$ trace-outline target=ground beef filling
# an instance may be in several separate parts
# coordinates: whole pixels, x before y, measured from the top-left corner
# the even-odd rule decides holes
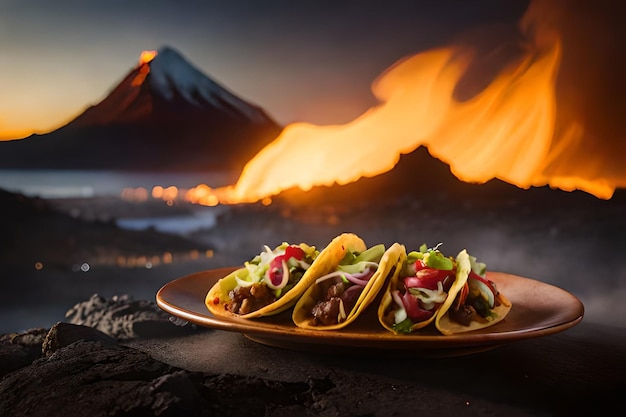
[[[488,319],[487,318],[491,310],[484,299],[478,297],[471,299],[467,299],[465,304],[458,308],[452,307],[449,311],[449,316],[451,320],[465,326],[469,326],[473,320],[483,323],[487,323]],[[501,304],[498,296],[500,293],[495,293],[495,306],[499,306]],[[495,284],[491,283],[495,289]]]
[[[313,307],[311,313],[314,319],[314,324],[327,326],[337,324],[341,321],[345,320],[345,317],[340,317],[341,308],[339,304],[343,303],[343,310],[347,316],[355,305],[358,298],[364,287],[350,284],[341,281],[335,282],[328,286],[325,293],[325,298],[317,302]]]
[[[257,283],[246,287],[240,286],[229,292],[230,302],[225,304],[225,309],[232,313],[242,315],[251,313],[264,307],[277,300],[273,292],[264,284]]]
[[[477,315],[476,310],[470,305],[462,305],[459,309],[451,308],[449,311],[449,315],[451,320],[465,326],[469,326],[471,322]]]

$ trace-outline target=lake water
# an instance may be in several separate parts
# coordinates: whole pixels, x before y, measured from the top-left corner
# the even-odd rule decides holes
[[[30,197],[38,197],[46,199],[86,198],[85,199],[110,196],[119,197],[125,188],[145,188],[149,190],[158,185],[165,187],[175,186],[181,189],[188,189],[204,183],[212,188],[233,184],[237,178],[237,174],[232,172],[190,173],[165,173],[104,171],[52,170],[0,170],[0,189],[23,194]],[[185,235],[201,228],[209,228],[215,225],[216,217],[224,208],[198,206],[198,210],[193,210],[187,215],[179,215],[116,219],[118,226],[131,230],[142,230],[150,228],[163,232]]]
[[[231,184],[236,181],[238,174],[231,172],[191,173],[168,173],[101,171],[64,170],[0,170],[0,188],[33,197],[50,198],[85,198],[101,196],[119,196],[124,188],[133,187],[142,187],[150,189],[158,184],[164,187],[173,186],[181,188],[190,188],[201,184],[205,184],[212,187],[217,187]]]
[[[217,216],[223,209],[223,207],[203,207],[185,216],[168,216],[152,217],[130,218],[121,218],[116,220],[116,224],[121,228],[129,230],[142,230],[153,229],[165,233],[177,234],[185,236],[201,229],[209,229],[216,225],[217,221]]]

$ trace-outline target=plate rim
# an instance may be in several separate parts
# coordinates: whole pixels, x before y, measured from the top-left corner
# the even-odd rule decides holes
[[[240,333],[252,340],[263,344],[282,347],[304,348],[334,345],[379,349],[417,349],[470,349],[488,345],[495,347],[517,341],[549,335],[566,330],[580,323],[584,316],[584,306],[578,298],[569,292],[557,286],[532,279],[503,272],[491,271],[490,275],[504,277],[515,280],[523,280],[530,284],[547,287],[570,300],[573,314],[557,323],[500,332],[491,331],[497,324],[490,328],[452,335],[434,334],[395,335],[381,327],[379,333],[352,333],[349,327],[333,331],[304,329],[299,328],[294,324],[289,325],[272,323],[272,318],[264,318],[246,319],[215,316],[207,309],[202,314],[171,302],[167,300],[168,291],[175,291],[180,286],[196,280],[207,280],[207,289],[220,278],[206,279],[206,275],[224,276],[239,267],[224,267],[199,271],[173,280],[161,287],[156,294],[156,303],[162,309],[172,315],[203,327]],[[198,295],[197,301],[201,300],[203,306],[206,293]]]

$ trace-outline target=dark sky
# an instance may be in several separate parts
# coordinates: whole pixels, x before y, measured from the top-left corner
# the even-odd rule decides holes
[[[346,123],[376,103],[370,88],[375,78],[399,59],[436,46],[446,46],[468,30],[498,23],[515,25],[526,8],[527,1],[511,0],[440,1],[398,0],[325,1],[299,0],[168,1],[66,0],[0,0],[0,139],[20,137],[33,132],[44,132],[60,126],[103,98],[118,81],[136,64],[141,51],[168,45],[177,49],[201,70],[242,97],[264,108],[281,123],[304,121],[320,124]]]

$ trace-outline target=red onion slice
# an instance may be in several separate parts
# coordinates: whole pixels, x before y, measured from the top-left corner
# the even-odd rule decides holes
[[[351,283],[357,285],[366,286],[369,280],[373,274],[369,269],[366,274],[360,273],[358,275],[363,277],[367,277],[367,279],[362,279],[354,276],[356,274],[351,274],[344,272],[340,271],[336,271],[328,274],[321,277],[316,280],[316,285],[324,281],[335,277],[339,277],[347,279]]]
[[[275,290],[280,289],[286,286],[288,282],[290,274],[289,273],[289,269],[286,262],[284,258],[282,260],[282,274],[280,282],[278,284],[274,284],[269,273],[265,277],[265,281],[267,286]]]

